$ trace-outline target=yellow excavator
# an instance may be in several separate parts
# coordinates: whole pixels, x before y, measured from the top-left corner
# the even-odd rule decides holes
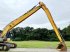
[[[0,50],[7,51],[12,47],[13,48],[17,47],[16,46],[16,44],[14,43],[5,42],[4,39],[7,33],[8,32],[17,25],[26,19],[37,11],[41,8],[43,9],[47,16],[56,34],[56,35],[60,42],[58,46],[57,45],[57,49],[61,50],[62,51],[66,51],[67,49],[65,42],[65,41],[59,31],[55,23],[54,22],[54,21],[51,14],[49,10],[43,2],[39,2],[39,5],[34,6],[34,7],[21,16],[18,18],[9,23],[4,29],[1,35],[0,42],[0,47],[2,47],[2,49],[0,49]],[[22,36],[22,35],[21,34],[21,36]]]

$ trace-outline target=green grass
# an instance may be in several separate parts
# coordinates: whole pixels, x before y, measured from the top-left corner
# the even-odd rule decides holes
[[[55,42],[51,41],[53,42],[45,41],[14,41],[12,42],[16,43],[18,48],[56,48],[58,46],[59,42]],[[66,41],[66,44],[69,49],[70,47],[70,41]]]

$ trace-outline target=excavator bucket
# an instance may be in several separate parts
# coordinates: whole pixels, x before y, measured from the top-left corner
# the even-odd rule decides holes
[[[58,43],[57,49],[59,49],[61,51],[67,51],[67,48],[65,43],[60,43],[59,45]]]

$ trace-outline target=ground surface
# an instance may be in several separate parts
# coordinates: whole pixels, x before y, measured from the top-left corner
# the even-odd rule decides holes
[[[7,52],[62,52],[60,51],[59,51],[55,49],[51,49],[47,48],[49,49],[45,48],[14,48],[16,49],[11,49]],[[70,50],[69,48],[67,52],[70,52]],[[64,50],[64,52],[65,52],[65,51]]]
[[[7,52],[62,52],[60,51],[55,49],[58,45],[59,42],[53,42],[41,41],[14,41],[14,43],[16,43],[18,48],[12,49],[11,49]],[[67,48],[68,48],[67,52],[70,52],[70,41],[66,41]]]
[[[33,41],[13,41],[13,43],[16,43],[18,48],[56,48],[58,46],[59,42],[51,41],[35,41],[31,40]],[[66,44],[67,48],[70,48],[70,41],[66,41]]]

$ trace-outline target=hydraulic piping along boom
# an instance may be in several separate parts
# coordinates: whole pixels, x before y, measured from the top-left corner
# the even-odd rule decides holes
[[[14,20],[4,28],[2,35],[3,38],[9,30],[10,31],[13,27],[14,27],[26,19],[37,11],[41,8],[44,10],[52,26],[60,42],[60,45],[58,47],[61,45],[64,47],[61,47],[61,50],[67,50],[67,48],[63,38],[60,33],[55,23],[54,22],[54,21],[51,14],[49,10],[45,5],[43,2],[39,2],[39,6],[35,6],[30,10],[23,15],[18,18]]]

